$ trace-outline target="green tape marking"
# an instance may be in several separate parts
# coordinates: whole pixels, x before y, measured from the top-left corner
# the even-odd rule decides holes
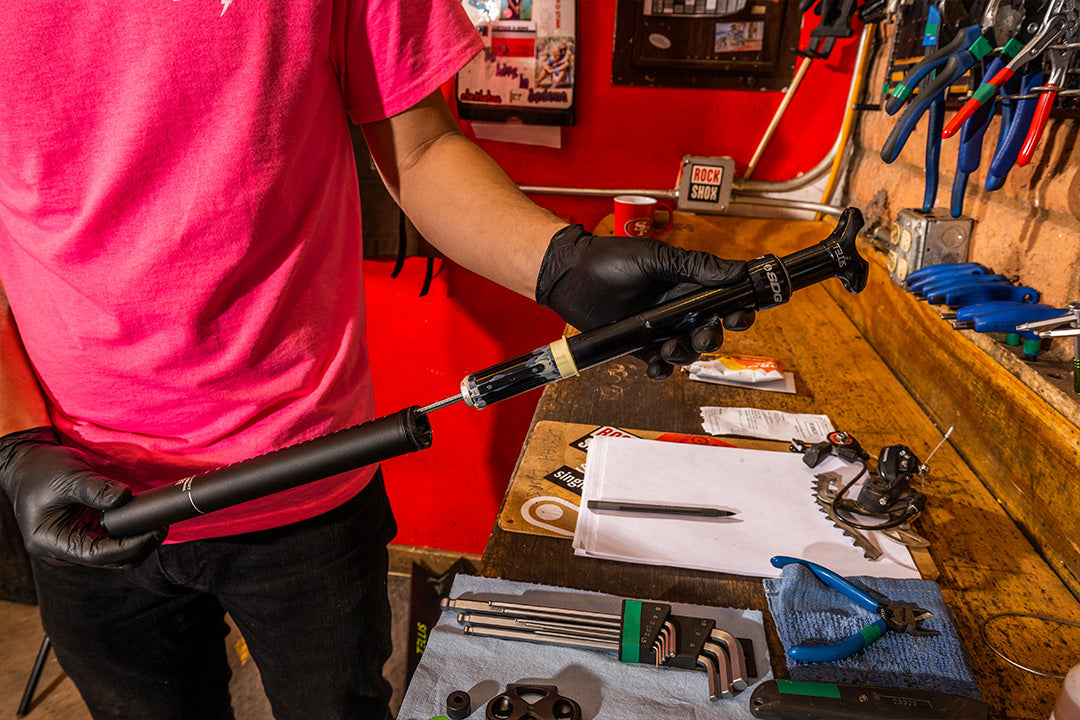
[[[976,59],[981,59],[993,50],[992,44],[984,37],[980,36],[970,47],[969,50]]]
[[[839,688],[836,684],[801,681],[795,681],[778,679],[776,682],[780,693],[787,694],[818,697],[835,698],[839,699],[841,696]]]
[[[977,100],[980,105],[985,104],[995,94],[997,87],[989,83],[983,83],[976,91],[973,95],[973,98]]]
[[[1014,38],[1010,38],[1002,49],[1002,54],[1010,58],[1015,57],[1018,52],[1023,48],[1023,43],[1022,43]]]
[[[641,602],[633,600],[625,600],[623,607],[623,617],[621,639],[620,660],[624,662],[631,662],[636,663],[640,662]]]
[[[882,636],[883,630],[877,622],[860,630],[860,633],[863,637],[865,642],[865,646],[868,646]]]
[[[910,88],[901,83],[893,88],[892,95],[899,100],[905,100],[912,92],[912,88]]]

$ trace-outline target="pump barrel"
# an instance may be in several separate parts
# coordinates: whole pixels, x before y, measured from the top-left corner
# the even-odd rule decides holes
[[[124,505],[104,512],[100,523],[109,535],[120,537],[145,532],[283,490],[429,447],[433,441],[429,419],[414,406],[390,415],[261,455],[137,495]]]

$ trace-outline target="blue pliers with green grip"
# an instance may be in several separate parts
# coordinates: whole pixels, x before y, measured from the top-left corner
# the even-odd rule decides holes
[[[818,646],[801,645],[788,648],[787,655],[793,660],[805,662],[831,662],[851,656],[874,642],[887,631],[891,631],[919,636],[929,636],[941,634],[937,631],[920,628],[918,623],[933,616],[930,611],[908,604],[883,603],[845,578],[830,570],[813,562],[786,556],[775,556],[770,559],[773,566],[779,568],[792,564],[800,564],[810,569],[821,581],[854,601],[862,607],[879,615],[877,620],[845,639],[831,644]]]

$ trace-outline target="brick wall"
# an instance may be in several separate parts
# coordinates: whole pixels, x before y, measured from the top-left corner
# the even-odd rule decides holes
[[[1046,303],[1061,307],[1070,301],[1080,300],[1080,131],[1076,118],[1051,118],[1032,162],[1025,167],[1013,167],[1003,188],[989,193],[982,186],[1001,124],[996,116],[984,142],[982,164],[969,180],[964,212],[975,220],[969,257],[1040,291]],[[908,141],[897,160],[886,165],[878,154],[897,117],[874,111],[861,112],[853,139],[854,151],[849,180],[849,203],[866,209],[871,217],[881,210],[884,222],[890,223],[899,208],[921,208],[924,188],[925,117]],[[864,100],[878,103],[886,69],[892,24],[877,26],[878,41]],[[943,141],[937,207],[948,207],[957,158],[958,135]],[[1052,354],[1071,353],[1071,345],[1051,348]]]

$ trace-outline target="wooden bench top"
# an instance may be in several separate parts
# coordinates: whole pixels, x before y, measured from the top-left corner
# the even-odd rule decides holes
[[[871,286],[862,294],[850,297],[834,279],[796,292],[788,304],[761,312],[750,331],[726,334],[724,351],[778,357],[796,377],[797,394],[792,395],[694,383],[679,373],[663,384],[647,380],[638,361],[620,358],[544,389],[532,423],[548,420],[701,434],[701,405],[745,406],[830,416],[836,428],[851,432],[875,458],[882,446],[903,443],[924,460],[951,423],[958,428],[932,459],[923,490],[929,501],[915,526],[931,543],[929,550],[941,588],[963,638],[982,694],[997,718],[1048,718],[1062,681],[1018,671],[983,642],[979,631],[988,617],[1002,612],[1035,613],[1080,620],[1080,604],[1060,576],[979,475],[984,463],[970,460],[972,445],[995,442],[992,428],[984,428],[941,401],[928,412],[926,399],[908,387],[887,360],[897,361],[870,341],[889,336],[893,354],[905,357],[906,374],[931,353],[918,335],[907,334],[897,308],[910,301],[889,279],[880,258],[871,258]],[[569,540],[505,531],[496,525],[484,554],[482,571],[487,575],[663,600],[767,609],[760,580],[706,572],[675,570],[575,557]],[[819,242],[829,234],[834,223],[678,215],[668,242],[745,260],[767,252],[781,256]],[[1046,671],[1063,673],[1076,659],[1080,630],[1027,619],[992,622],[988,636],[1016,661]],[[1063,429],[1040,428],[1038,438],[1058,437],[1067,444],[1050,462],[1062,462],[1072,439],[1067,422]],[[774,672],[784,678],[783,651],[767,618]],[[1018,426],[1016,435],[985,451],[989,457],[1007,456],[1026,430]],[[953,396],[964,393],[955,376],[939,375],[937,391]],[[957,368],[955,375],[974,372],[967,351],[950,353],[946,344],[940,352],[970,366]],[[1038,480],[1036,476],[1006,479],[1022,495]],[[925,379],[915,390],[933,394],[936,385]],[[1075,483],[1077,456],[1073,454],[1068,479]],[[609,220],[596,230],[610,232]],[[941,373],[931,364],[924,374]],[[1046,411],[1028,398],[1040,415]],[[1076,534],[1061,544],[1076,544]]]

